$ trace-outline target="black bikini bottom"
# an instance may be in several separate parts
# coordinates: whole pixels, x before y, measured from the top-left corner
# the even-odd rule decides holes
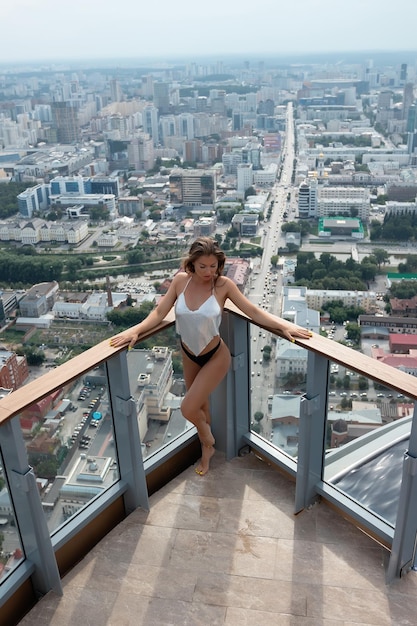
[[[183,350],[189,359],[191,360],[201,367],[203,367],[211,358],[216,352],[219,348],[221,344],[221,340],[219,340],[219,343],[211,350],[203,354],[195,355],[188,350],[185,346],[182,341],[180,342]]]

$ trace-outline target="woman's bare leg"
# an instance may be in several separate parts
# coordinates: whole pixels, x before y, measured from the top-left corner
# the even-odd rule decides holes
[[[196,426],[198,431],[200,440],[201,440],[202,436],[204,440],[212,446],[214,443],[214,437],[212,436],[211,429],[206,427],[207,424],[210,428],[211,418],[209,408],[209,402],[208,397],[201,405],[200,409],[195,410],[195,415],[185,415],[183,411],[183,414],[185,418]],[[185,355],[183,355],[183,369],[187,393],[191,387],[197,375],[202,368],[196,364]]]
[[[210,459],[214,453],[214,445],[215,441],[210,428],[209,395],[219,384],[229,369],[231,357],[227,346],[223,343],[207,364],[201,368],[184,355],[184,375],[187,388],[187,392],[182,402],[181,409],[184,417],[196,426],[202,446],[202,458],[196,470],[202,476],[208,471]]]

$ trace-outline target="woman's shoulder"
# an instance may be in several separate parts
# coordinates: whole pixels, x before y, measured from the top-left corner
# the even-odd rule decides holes
[[[217,278],[217,279],[215,283],[215,287],[218,291],[222,291],[227,292],[229,289],[231,284],[235,284],[232,282],[230,278],[222,275]]]
[[[172,284],[174,284],[180,291],[182,286],[183,288],[189,279],[189,274],[184,271],[178,271],[174,276],[172,280]]]

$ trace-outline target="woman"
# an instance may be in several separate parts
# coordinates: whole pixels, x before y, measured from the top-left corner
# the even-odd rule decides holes
[[[176,328],[181,340],[184,376],[187,391],[181,405],[181,410],[184,417],[196,426],[202,449],[202,457],[195,471],[200,475],[207,473],[215,442],[210,426],[209,399],[210,395],[227,373],[231,360],[230,352],[218,334],[225,302],[228,298],[245,314],[253,321],[279,332],[285,338],[293,342],[295,337],[305,339],[311,337],[312,333],[306,329],[300,328],[257,307],[242,294],[232,280],[222,275],[226,257],[216,241],[208,237],[199,237],[192,244],[188,254],[183,263],[183,271],[175,275],[167,292],[158,305],[142,322],[112,338],[109,343],[114,347],[127,346],[129,350],[138,342],[140,335],[154,328],[163,320],[174,305],[176,314]]]

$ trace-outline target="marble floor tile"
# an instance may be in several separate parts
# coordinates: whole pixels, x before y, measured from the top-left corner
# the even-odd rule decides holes
[[[223,454],[215,454],[209,475],[199,477],[192,466],[149,498],[150,511],[136,510],[115,528],[98,544],[62,580],[64,596],[49,593],[20,621],[21,626],[252,626],[412,626],[416,623],[417,572],[413,572],[389,585],[385,583],[387,552],[329,507],[319,502],[294,516],[295,484],[252,454],[226,462]]]

